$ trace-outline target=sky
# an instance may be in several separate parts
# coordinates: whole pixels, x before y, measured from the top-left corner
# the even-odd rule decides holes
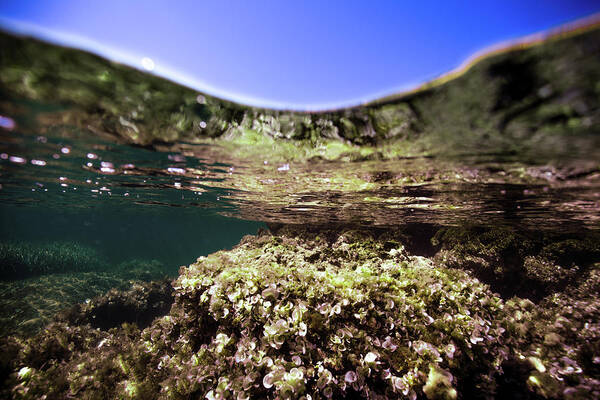
[[[563,24],[600,12],[600,1],[559,0],[397,1],[312,0],[290,1],[216,1],[182,0],[176,1],[106,0],[100,1],[58,0],[0,0],[0,27],[11,32],[31,35],[56,43],[91,51],[107,58],[147,70],[211,95],[246,104],[264,107],[305,110],[328,109],[354,105],[412,88],[457,67],[476,52],[493,45],[557,27]]]

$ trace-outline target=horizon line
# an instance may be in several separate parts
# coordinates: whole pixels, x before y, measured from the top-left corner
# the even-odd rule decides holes
[[[145,64],[146,56],[108,46],[84,36],[45,28],[35,24],[0,17],[0,29],[10,34],[36,39],[50,44],[87,52],[101,57],[109,61],[125,65],[143,72],[148,73],[210,96],[249,107],[282,111],[319,113],[389,103],[444,84],[465,74],[475,65],[488,58],[514,51],[523,50],[537,45],[587,32],[600,27],[600,12],[582,18],[514,39],[504,40],[478,50],[461,62],[458,66],[440,74],[436,77],[419,83],[408,83],[389,90],[381,91],[355,99],[331,103],[302,104],[288,103],[227,91],[177,70],[162,62],[156,65],[152,62],[151,66]]]

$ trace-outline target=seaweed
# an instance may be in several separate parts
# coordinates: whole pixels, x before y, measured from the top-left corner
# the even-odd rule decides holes
[[[386,233],[380,235],[358,230],[333,230],[278,227],[276,236],[265,232],[244,238],[236,248],[211,254],[184,268],[173,284],[174,302],[169,311],[144,328],[128,321],[93,327],[93,315],[108,304],[130,304],[128,296],[148,295],[159,286],[146,290],[135,287],[127,293],[112,292],[56,322],[32,339],[5,338],[2,345],[17,357],[3,363],[7,372],[4,394],[16,398],[174,398],[409,398],[414,399],[507,398],[513,388],[520,388],[520,399],[597,397],[599,372],[595,358],[598,338],[596,323],[598,316],[593,295],[598,285],[598,264],[562,292],[548,296],[538,307],[526,299],[515,298],[505,301],[464,270],[444,267],[425,257],[410,255],[401,243]],[[133,302],[145,310],[152,301],[149,296]]]

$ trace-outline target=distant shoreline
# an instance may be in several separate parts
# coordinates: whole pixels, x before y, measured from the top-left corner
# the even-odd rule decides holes
[[[552,29],[524,36],[518,39],[501,42],[485,48],[475,53],[469,57],[457,67],[433,79],[418,85],[412,89],[399,92],[360,104],[354,107],[377,105],[399,100],[412,95],[444,84],[463,75],[471,69],[475,65],[491,57],[510,52],[528,49],[537,45],[570,37],[589,31],[596,29],[600,27],[600,13],[598,13],[560,26]]]
[[[313,106],[309,105],[293,107],[264,99],[250,97],[226,92],[196,78],[183,74],[168,66],[158,66],[151,71],[146,69],[140,64],[141,56],[110,48],[96,41],[74,35],[51,31],[36,25],[0,19],[0,30],[9,34],[32,38],[63,47],[84,51],[165,79],[193,90],[230,102],[249,107],[278,111],[316,113],[333,112],[367,106],[380,105],[399,100],[441,85],[463,75],[475,65],[484,60],[505,53],[526,49],[546,42],[558,40],[583,33],[600,27],[600,12],[592,15],[543,31],[512,40],[505,41],[483,48],[470,56],[458,66],[432,79],[415,85],[407,84],[405,89],[392,89],[389,94],[382,93],[366,96],[369,100],[350,100],[335,106],[320,105]]]

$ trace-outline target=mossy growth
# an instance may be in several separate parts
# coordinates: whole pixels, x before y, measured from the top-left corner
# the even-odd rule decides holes
[[[148,326],[153,319],[167,313],[173,300],[171,283],[165,280],[152,282],[134,283],[129,289],[123,290],[114,289],[103,295],[58,313],[50,325],[34,337],[27,338],[14,336],[3,339],[0,343],[2,354],[0,361],[0,381],[5,381],[10,373],[11,366],[15,361],[26,366],[19,369],[12,377],[17,385],[11,394],[15,398],[64,398],[65,393],[79,386],[85,387],[89,384],[91,389],[76,389],[76,393],[80,391],[84,398],[98,398],[99,394],[106,391],[103,387],[106,382],[111,382],[115,375],[141,370],[149,358],[135,352],[135,339],[140,337],[140,329]],[[132,380],[119,383],[124,398],[152,397],[143,384]],[[62,366],[81,358],[84,353],[87,358],[94,358],[95,365],[85,370],[86,364],[78,361],[74,369],[67,374],[62,372]],[[134,368],[129,366],[133,361],[128,358],[127,353],[134,352],[136,363]],[[94,381],[85,373],[92,368],[94,372]],[[8,398],[8,392],[0,392]],[[52,375],[52,382],[46,379]],[[30,385],[36,389],[30,389],[27,385]],[[17,384],[26,382],[25,386]]]
[[[55,318],[57,312],[80,303],[89,302],[78,307],[88,308],[93,306],[96,311],[104,310],[104,314],[111,314],[111,308],[116,312],[110,316],[114,320],[121,318],[133,322],[144,320],[144,313],[137,315],[144,303],[149,309],[161,307],[158,292],[151,290],[147,293],[157,293],[148,300],[145,296],[144,282],[164,279],[167,275],[165,267],[156,260],[129,260],[110,267],[103,271],[56,273],[50,273],[21,280],[0,281],[0,336],[12,335],[29,336],[36,334]],[[106,298],[102,307],[90,299],[108,292],[113,296]],[[135,296],[131,293],[112,292],[111,289],[128,290],[133,286],[139,289]],[[121,314],[125,304],[129,305],[130,313]],[[128,317],[135,309],[136,317]],[[99,317],[96,322],[103,320]],[[120,309],[120,313],[113,309]]]
[[[92,130],[96,134],[113,136],[119,140],[140,145],[154,145],[183,141],[217,143],[236,150],[236,156],[247,159],[267,148],[279,159],[306,161],[313,157],[336,158],[350,161],[367,158],[401,158],[406,156],[460,154],[475,152],[514,152],[531,156],[538,161],[541,153],[549,157],[587,152],[597,155],[598,138],[593,129],[600,120],[598,98],[599,62],[597,57],[600,29],[589,29],[578,35],[555,37],[529,48],[520,47],[485,57],[455,79],[434,80],[421,90],[375,101],[369,104],[340,110],[314,113],[261,109],[224,101],[129,67],[113,63],[88,53],[0,33],[0,42],[4,56],[0,60],[0,92],[8,99],[25,99],[50,103],[62,109],[49,119]],[[245,144],[243,150],[235,144]]]
[[[168,388],[182,395],[207,393],[216,398],[235,397],[251,398],[350,397],[356,396],[375,398],[414,396],[421,392],[431,368],[448,370],[455,377],[457,386],[472,380],[483,385],[484,375],[492,373],[502,361],[502,329],[495,319],[501,311],[501,300],[488,292],[486,287],[459,271],[438,269],[424,258],[409,258],[401,245],[386,252],[372,239],[353,231],[343,233],[333,242],[322,240],[320,245],[290,236],[261,238],[244,244],[229,253],[218,253],[183,270],[175,283],[176,301],[171,314],[193,323],[184,333],[184,345],[170,361],[171,368],[184,366],[182,373],[170,377]],[[168,341],[162,341],[154,349],[159,355],[173,353]],[[145,331],[147,339],[154,346],[152,332]],[[197,383],[197,376],[211,377]],[[199,353],[204,361],[198,364]]]
[[[173,285],[174,302],[168,313],[157,317],[146,329],[130,321],[94,328],[90,318],[101,307],[125,296],[116,292],[90,307],[81,306],[72,318],[63,318],[32,339],[6,338],[1,344],[5,356],[0,366],[6,378],[4,396],[19,399],[46,398],[249,399],[401,398],[422,399],[509,398],[515,389],[523,399],[550,398],[593,398],[598,393],[598,308],[594,296],[600,286],[598,264],[590,268],[585,278],[570,285],[565,291],[549,296],[537,306],[527,299],[515,298],[505,301],[464,270],[444,267],[425,257],[409,255],[402,244],[402,234],[391,231],[333,230],[278,226],[275,235],[263,232],[258,236],[247,236],[236,248],[199,258],[194,264],[182,268]],[[152,293],[135,289],[129,292],[134,296]],[[150,302],[138,301],[145,308]]]
[[[426,258],[409,256],[401,245],[388,238],[384,241],[358,231],[324,232],[320,235],[283,229],[275,236],[248,237],[235,249],[210,255],[183,269],[174,284],[175,302],[169,314],[156,320],[140,333],[130,326],[103,331],[94,330],[88,325],[54,324],[36,338],[16,344],[21,350],[11,375],[12,395],[16,398],[32,398],[39,395],[120,398],[311,398],[367,397],[372,398],[408,397],[451,398],[452,394],[475,388],[485,393],[490,387],[488,380],[498,372],[508,350],[503,347],[502,301],[481,284],[461,271],[437,267]],[[432,382],[430,371],[441,374],[446,378]],[[21,378],[17,372],[28,367],[28,379]]]
[[[148,282],[134,282],[129,289],[125,290],[112,289],[103,295],[86,303],[76,305],[62,312],[57,316],[57,320],[64,321],[72,325],[82,325],[89,324],[93,327],[105,330],[120,326],[124,323],[134,324],[140,328],[145,328],[158,316],[165,315],[169,310],[172,303],[172,287],[167,280]]]
[[[525,379],[527,389],[532,392],[531,397],[539,396],[543,398],[558,399],[585,399],[600,398],[600,307],[597,300],[597,294],[600,290],[600,264],[595,264],[577,283],[570,286],[563,292],[549,295],[536,307],[514,298],[505,304],[505,311],[511,315],[506,326],[510,337],[509,344],[516,350],[514,361],[520,364],[523,373],[521,380]]]

